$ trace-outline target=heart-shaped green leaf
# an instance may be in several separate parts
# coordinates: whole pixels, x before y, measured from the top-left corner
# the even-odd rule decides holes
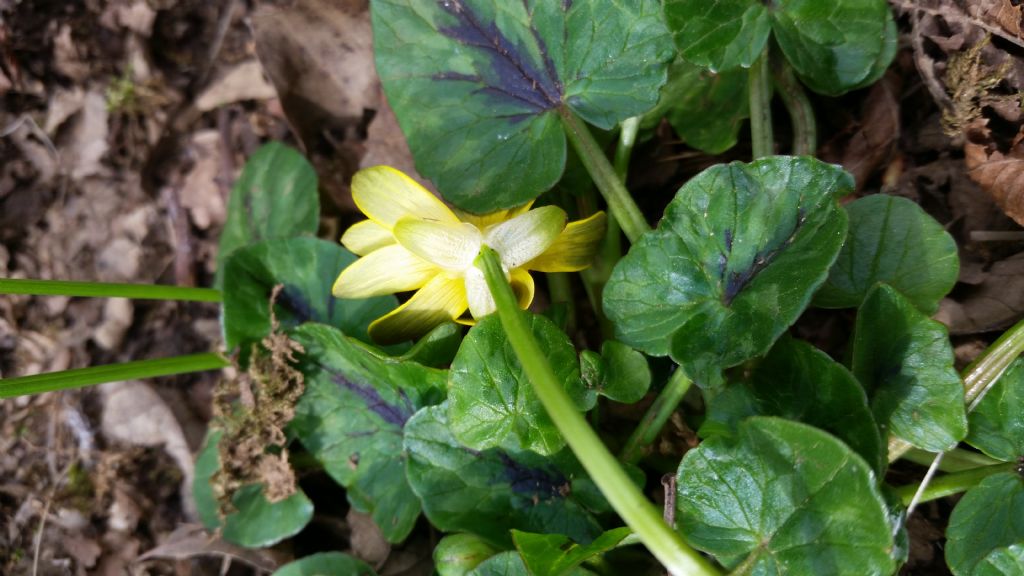
[[[448,534],[439,541],[433,552],[434,566],[438,576],[463,576],[487,559],[500,551],[485,540],[473,534],[465,533]]]
[[[313,517],[313,504],[300,489],[282,501],[271,503],[264,497],[262,485],[257,484],[245,485],[235,492],[231,502],[236,511],[229,514],[223,519],[219,516],[219,506],[211,481],[221,468],[218,447],[223,431],[212,427],[196,460],[193,492],[200,518],[207,529],[212,530],[222,527],[222,535],[225,540],[244,547],[253,548],[268,547],[297,534]]]
[[[897,289],[927,315],[934,313],[940,300],[951,290],[958,277],[959,265],[956,242],[943,228],[916,203],[907,199],[883,194],[877,194],[862,198],[844,207],[850,220],[848,237],[823,287],[815,296],[814,304],[826,308],[858,307],[875,284],[883,282]]]
[[[516,530],[512,530],[512,538],[531,576],[565,576],[585,561],[613,549],[626,537],[633,533],[629,527],[621,527],[603,533],[588,545],[581,545],[560,534],[543,534],[523,532]]]
[[[1024,478],[1015,473],[1002,473],[992,475],[967,492],[959,502],[950,517],[947,529],[946,561],[955,576],[988,576],[1001,573],[995,570],[1000,566],[1018,564],[1024,539]],[[1002,550],[996,556],[990,557],[991,553]],[[1016,550],[1005,550],[1014,546]],[[1007,572],[1016,575],[1020,572]]]
[[[349,555],[338,552],[322,552],[305,557],[287,564],[275,571],[271,576],[334,576],[338,575],[353,576],[376,576],[376,572],[369,566],[360,560]]]
[[[271,322],[269,308],[270,296],[275,286],[283,285],[274,306],[276,318],[282,328],[287,330],[309,321],[328,324],[357,339],[368,341],[367,327],[374,320],[392,310],[398,303],[391,295],[359,300],[339,300],[331,295],[331,284],[343,269],[356,260],[355,256],[337,244],[314,238],[297,237],[263,242],[237,250],[228,260],[224,270],[226,285],[232,288],[224,292],[223,321],[226,346],[231,349],[260,341],[270,330]]]
[[[749,117],[748,76],[746,71],[737,69],[713,73],[701,67],[678,59],[669,68],[668,81],[662,89],[658,105],[644,116],[641,126],[647,128],[655,126],[663,117],[668,120],[680,138],[689,145],[710,154],[719,154],[735,146],[744,120]]]
[[[977,566],[974,573],[978,576],[1019,576],[1024,573],[1024,540],[1023,542],[1014,545],[996,549],[989,553]]]
[[[692,545],[713,555],[731,570],[742,564],[741,574],[786,575],[835,574],[890,575],[896,569],[890,554],[894,544],[886,506],[870,467],[839,440],[811,426],[777,418],[753,417],[740,424],[736,437],[718,436],[707,440],[687,453],[680,465],[678,479],[679,529]]]
[[[602,532],[590,512],[577,501],[576,483],[585,476],[579,464],[565,451],[550,459],[531,452],[512,453],[497,449],[478,451],[463,446],[455,439],[448,426],[446,405],[420,410],[406,425],[404,447],[408,453],[407,478],[413,490],[421,500],[424,513],[434,526],[441,530],[471,532],[502,546],[511,545],[509,530],[513,528],[533,532],[556,531],[580,542],[589,542]]]
[[[507,551],[491,557],[465,576],[540,576],[530,570],[519,553],[515,551]],[[568,572],[568,576],[593,576],[593,572],[577,567]]]
[[[381,0],[372,3],[376,63],[387,97],[409,142],[419,171],[435,182],[446,198],[465,210],[482,213],[518,205],[536,197],[557,183],[565,167],[566,141],[558,116],[560,107],[566,107],[596,126],[607,130],[625,118],[641,114],[654,105],[673,51],[658,0],[621,0],[612,4],[602,0],[497,2],[493,0]]]
[[[771,32],[789,62],[806,85],[817,92],[834,96],[871,83],[880,77],[895,54],[895,23],[885,0],[777,0],[769,3],[758,0],[721,0],[710,3],[703,0],[665,0],[666,19],[681,55],[690,62],[718,71],[750,66],[763,51]]]
[[[858,312],[854,339],[853,372],[867,392],[875,416],[883,432],[892,434],[919,448],[935,452],[950,450],[966,435],[967,429],[963,384],[953,366],[954,358],[946,327],[922,314],[909,300],[891,287],[881,283],[868,294]]]
[[[769,157],[750,164],[736,163],[715,166],[697,175],[679,190],[655,231],[645,235],[614,268],[604,293],[604,310],[615,326],[618,340],[654,356],[670,353],[703,386],[701,371],[735,365],[767,351],[778,336],[803,312],[816,288],[822,283],[846,236],[846,216],[836,203],[836,197],[853,189],[853,179],[841,168],[807,157]]]
[[[236,249],[265,240],[315,234],[319,223],[319,201],[317,176],[311,165],[299,152],[280,143],[272,142],[261,147],[246,163],[230,194],[225,224],[219,242],[216,286],[221,287],[226,260]]]
[[[777,416],[806,423],[831,433],[844,442],[864,459],[881,475],[886,463],[882,440],[863,390],[852,374],[843,366],[807,343],[783,336],[744,382],[732,384],[710,401],[707,417],[699,432],[704,437],[723,433],[734,434],[741,420],[754,415]]]
[[[549,456],[565,447],[565,440],[543,407],[518,359],[496,313],[480,320],[467,334],[451,365],[448,395],[448,421],[454,435],[462,444],[477,450],[499,447],[512,451],[530,450]],[[581,410],[590,409],[595,399],[587,390],[581,378],[575,350],[565,333],[544,316],[530,315],[529,320],[533,333],[566,391]]]
[[[993,458],[1009,462],[1024,457],[1024,359],[1017,358],[990,390],[986,394],[969,416],[969,433],[966,441]]]
[[[295,330],[292,337],[306,349],[299,367],[306,378],[306,388],[295,409],[295,416],[289,426],[303,444],[322,464],[332,478],[346,488],[349,500],[356,509],[370,513],[386,538],[393,542],[400,542],[407,536],[420,512],[420,504],[404,479],[403,429],[411,416],[420,408],[441,402],[444,396],[445,372],[413,363],[379,357],[331,327],[307,323]]]
[[[637,402],[645,396],[651,383],[651,372],[646,358],[640,353],[626,345],[614,340],[606,340],[602,345],[601,355],[588,350],[581,353],[581,372],[593,399],[586,404],[594,404],[597,394],[603,395],[614,401],[629,404]]]

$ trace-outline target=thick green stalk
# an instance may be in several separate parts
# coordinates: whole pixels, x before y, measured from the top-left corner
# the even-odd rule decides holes
[[[994,465],[1001,462],[983,454],[960,449],[954,449],[946,453],[938,469],[943,472],[950,473]],[[924,466],[930,466],[937,454],[916,448],[911,448],[901,457],[905,460]]]
[[[0,380],[0,398],[4,398],[62,390],[119,381],[149,378],[218,369],[228,366],[229,362],[219,355],[212,353],[196,354],[159,359],[138,361],[76,369]]]
[[[684,543],[679,535],[663,521],[660,513],[634,484],[572,403],[530,330],[507,282],[495,252],[484,246],[475,264],[483,271],[496,304],[498,313],[508,339],[535,391],[548,413],[585,469],[615,510],[634,531],[652,554],[674,575],[709,576],[720,573],[697,552]]]
[[[573,334],[576,330],[577,315],[576,311],[575,300],[572,295],[571,280],[569,273],[559,272],[547,274],[548,286],[552,303],[564,305],[566,310],[566,332]]]
[[[774,154],[774,141],[771,114],[772,89],[769,62],[769,46],[766,45],[762,53],[750,67],[748,89],[751,128],[752,150],[754,160]]]
[[[167,300],[213,302],[221,302],[221,293],[216,289],[159,285],[65,281],[13,279],[0,279],[0,294],[38,295],[44,296],[97,297],[114,297],[134,299]]]
[[[783,59],[778,59],[779,63],[773,66],[773,81],[776,92],[781,98],[790,116],[793,130],[793,153],[797,155],[813,155],[817,148],[817,142],[816,123],[813,108],[801,84],[797,79],[788,63]]]
[[[635,463],[641,457],[643,449],[654,441],[691,386],[692,382],[685,374],[683,370],[678,367],[644,415],[637,427],[628,439],[620,454],[620,460],[630,463]]]
[[[926,502],[965,491],[975,486],[988,477],[994,474],[1004,472],[1012,472],[1016,470],[1017,463],[1011,462],[971,469],[942,476],[934,480],[922,491],[917,499],[916,503]],[[911,504],[920,487],[916,483],[899,487],[893,490],[905,506]]]
[[[615,171],[604,152],[593,137],[585,123],[576,117],[567,107],[561,106],[558,110],[569,141],[573,146],[598,189],[607,202],[611,215],[615,217],[630,242],[635,243],[642,234],[650,230],[649,225],[628,191],[616,175]]]

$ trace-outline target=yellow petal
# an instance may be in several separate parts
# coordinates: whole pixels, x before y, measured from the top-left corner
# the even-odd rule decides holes
[[[604,212],[599,212],[586,219],[569,223],[551,246],[541,255],[522,266],[527,269],[545,272],[568,272],[582,270],[590,266],[598,246],[606,231],[607,219]]]
[[[484,242],[500,254],[503,267],[507,270],[517,268],[539,256],[553,243],[565,227],[566,215],[562,209],[555,206],[544,206],[524,213],[491,228],[485,233]]]
[[[369,334],[374,341],[383,345],[397,343],[420,337],[442,322],[457,318],[468,308],[462,278],[453,278],[440,273],[413,295],[407,302],[388,314],[374,321],[369,327]]]
[[[510,284],[517,299],[519,307],[524,310],[528,309],[534,297],[535,291],[535,285],[532,276],[525,270],[520,268],[512,270],[511,275]]]
[[[371,220],[364,220],[353,225],[347,229],[341,238],[341,242],[348,250],[357,255],[362,256],[382,247],[394,244],[395,240],[390,230]]]
[[[406,217],[399,220],[395,225],[393,233],[398,243],[417,256],[447,270],[460,272],[470,267],[480,250],[482,239],[481,233],[474,225],[467,223],[453,223],[429,221]]]
[[[461,221],[472,223],[482,231],[489,227],[515,217],[530,210],[534,201],[532,200],[513,209],[502,210],[482,215],[478,215],[466,212],[456,209],[454,211]]]
[[[340,298],[364,298],[418,289],[442,271],[438,267],[418,257],[399,245],[391,245],[374,251],[362,257],[344,269],[335,282],[332,291],[334,296]]]
[[[409,216],[431,221],[457,223],[458,219],[448,207],[429,191],[400,171],[387,166],[376,166],[358,171],[353,178],[352,185],[353,200],[359,209],[371,219],[390,230],[401,217]]]

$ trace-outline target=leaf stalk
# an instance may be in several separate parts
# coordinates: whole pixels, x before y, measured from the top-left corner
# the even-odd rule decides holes
[[[774,154],[774,140],[771,115],[772,88],[769,61],[769,45],[766,45],[761,55],[754,61],[749,70],[748,94],[751,126],[752,154],[754,160]]]
[[[222,302],[221,292],[215,289],[164,285],[68,281],[15,279],[0,279],[0,294],[9,294],[47,296],[124,298],[148,300],[166,300],[212,302]]]

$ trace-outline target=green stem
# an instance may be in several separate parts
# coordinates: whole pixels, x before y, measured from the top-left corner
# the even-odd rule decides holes
[[[632,481],[577,410],[563,388],[528,326],[508,283],[495,252],[485,245],[475,264],[483,271],[507,337],[535,391],[548,413],[583,466],[615,510],[636,533],[651,553],[674,575],[710,576],[720,573],[697,552],[688,546],[674,530],[663,522],[661,514]]]
[[[592,135],[584,122],[577,117],[564,105],[558,109],[567,136],[598,189],[607,202],[611,214],[618,221],[630,242],[635,243],[643,233],[649,231],[650,227],[642,213],[625,187],[616,175],[615,171],[605,154]]]
[[[965,390],[965,399],[967,414],[971,413],[986,393],[998,380],[1014,360],[1024,352],[1024,320],[1021,320],[1001,336],[977,359],[964,370],[962,374]],[[905,440],[890,436],[888,443],[888,458],[890,463],[903,456],[912,447]]]
[[[817,144],[816,123],[813,108],[801,84],[797,79],[788,63],[783,59],[776,59],[778,64],[773,67],[773,85],[781,98],[790,116],[793,130],[793,153],[797,155],[812,155],[816,152]]]
[[[216,289],[158,285],[114,283],[12,279],[0,279],[0,294],[84,297],[115,297],[136,299],[194,301],[209,302],[221,302],[221,293]]]
[[[691,386],[692,382],[685,374],[681,368],[677,368],[665,386],[648,409],[635,430],[628,439],[620,454],[620,460],[629,463],[634,463],[641,457],[643,449],[654,441]]]
[[[943,472],[950,473],[994,465],[1001,462],[983,454],[960,449],[954,449],[946,453],[938,469]],[[937,454],[916,448],[911,448],[901,457],[905,460],[924,466],[930,466]]]
[[[0,399],[30,394],[36,394],[119,381],[149,378],[218,369],[228,366],[228,362],[218,354],[210,353],[196,354],[159,359],[138,361],[77,369],[0,380]]]
[[[921,494],[918,503],[925,502],[966,491],[980,483],[984,479],[994,474],[1005,472],[1012,472],[1016,470],[1017,463],[1011,462],[971,469],[942,476],[932,481]],[[894,490],[904,505],[909,505],[919,488],[918,483],[899,487]]]
[[[751,126],[752,152],[754,160],[772,155],[774,151],[774,144],[771,114],[771,103],[772,93],[769,60],[769,46],[766,45],[762,53],[749,69],[749,75],[748,90]]]
[[[576,314],[575,299],[573,299],[569,273],[547,273],[548,285],[552,303],[563,304],[566,308],[566,333],[573,334],[576,330]]]

